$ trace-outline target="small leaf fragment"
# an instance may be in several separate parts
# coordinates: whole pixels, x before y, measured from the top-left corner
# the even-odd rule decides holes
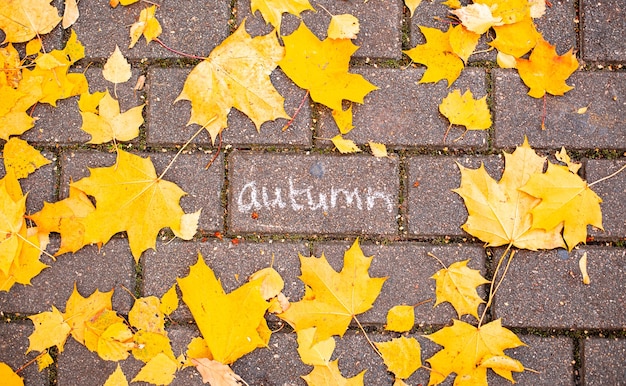
[[[304,329],[297,332],[297,338],[298,346],[297,350],[303,363],[314,366],[318,365],[323,366],[327,366],[330,361],[336,345],[335,339],[331,337],[316,343],[313,342],[316,328],[312,327],[310,328]]]
[[[587,271],[587,252],[584,252],[582,257],[580,258],[579,263],[579,268],[581,272],[582,276],[582,282],[587,285],[590,284],[590,278]]]
[[[104,65],[102,73],[104,78],[109,81],[115,84],[127,82],[132,76],[131,66],[130,64],[123,55],[117,44],[115,49],[111,56],[109,57]]]
[[[341,134],[346,134],[354,128],[353,123],[352,104],[346,110],[340,109],[336,110],[332,110],[332,116],[335,122],[338,127]]]
[[[373,155],[378,158],[383,158],[388,156],[387,150],[385,145],[381,143],[378,143],[370,141],[368,143]]]
[[[339,151],[339,152],[343,154],[350,153],[360,152],[361,150],[352,140],[343,138],[340,134],[330,139],[335,146]]]
[[[113,373],[109,376],[103,386],[128,386],[128,382],[119,364],[120,363],[118,363],[116,368]]]
[[[410,17],[414,17],[413,16],[416,9],[420,4],[422,0],[404,0],[405,6],[409,9],[410,13]]]
[[[555,158],[561,162],[565,163],[567,166],[569,171],[575,174],[577,174],[580,169],[582,165],[581,163],[572,162],[570,157],[567,153],[564,147],[562,147],[560,151],[556,153],[555,154]]]
[[[0,379],[8,386],[24,386],[23,378],[21,378],[18,374],[13,371],[13,369],[3,362],[0,362]]]
[[[357,35],[359,32],[360,28],[358,19],[354,16],[350,14],[342,14],[340,15],[333,15],[330,22],[327,32],[328,38],[333,39],[356,39]]]
[[[159,353],[145,365],[141,369],[137,375],[130,382],[146,382],[158,385],[169,385],[175,377],[174,375],[178,368],[177,362],[166,355],[162,353]]]
[[[179,304],[179,300],[178,295],[176,289],[177,286],[175,282],[170,288],[161,298],[161,303],[159,309],[162,313],[166,315],[170,315],[173,311],[177,309]]]
[[[64,12],[62,20],[62,25],[63,29],[66,29],[73,25],[79,17],[79,12],[77,2],[77,0],[65,0],[65,5]]]
[[[471,269],[466,266],[470,259],[451,264],[448,268],[439,270],[431,278],[436,280],[436,301],[434,307],[444,302],[450,302],[457,312],[459,317],[466,314],[472,315],[478,319],[478,306],[485,301],[477,294],[476,287],[490,282],[483,277],[478,270]]]

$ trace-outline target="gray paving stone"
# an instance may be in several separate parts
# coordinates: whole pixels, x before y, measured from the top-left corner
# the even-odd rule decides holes
[[[591,188],[604,200],[601,204],[604,231],[591,229],[590,235],[599,239],[622,238],[626,237],[626,172],[621,173],[609,179],[595,185]],[[587,181],[591,183],[611,174],[626,164],[626,161],[618,160],[588,160],[586,163],[585,172]]]
[[[116,362],[103,360],[95,353],[89,350],[83,345],[79,343],[72,338],[69,338],[65,346],[65,350],[58,355],[57,385],[70,385],[98,386],[103,385],[119,364],[129,383],[132,378],[137,374],[144,364],[130,356],[127,360]],[[143,385],[149,385],[148,383],[138,382],[132,384]]]
[[[215,273],[220,280],[226,292],[230,292],[246,282],[249,276],[260,269],[272,266],[280,273],[285,282],[284,294],[293,299],[299,299],[304,293],[302,286],[296,278],[299,272],[299,261],[298,254],[309,256],[309,247],[303,243],[280,242],[264,243],[240,242],[236,244],[228,240],[199,243],[193,242],[183,242],[178,240],[167,244],[158,244],[156,251],[147,251],[142,258],[144,279],[143,286],[143,295],[161,296],[176,282],[176,278],[186,277],[189,273],[189,267],[197,262],[199,251],[202,255],[207,264]],[[181,307],[172,314],[172,318],[178,320],[191,319],[190,312],[181,300]]]
[[[396,221],[398,197],[398,163],[396,158],[378,159],[368,155],[337,156],[321,155],[270,154],[236,151],[229,158],[229,230],[234,233],[278,233],[311,234],[319,233],[334,234],[394,234],[398,231]],[[267,199],[263,197],[265,188]]]
[[[407,159],[407,178],[405,182],[407,211],[406,218],[408,234],[425,237],[454,237],[469,236],[460,227],[467,219],[467,211],[461,197],[450,190],[460,187],[461,175],[456,161],[467,168],[476,169],[484,162],[487,171],[496,181],[500,179],[504,160],[498,156],[489,157],[479,156],[453,157],[431,156],[414,156]]]
[[[369,243],[362,244],[361,248],[366,256],[374,256],[369,272],[370,277],[388,277],[379,296],[371,309],[357,317],[361,323],[382,325],[386,323],[387,311],[394,306],[402,304],[413,305],[430,299],[430,302],[415,308],[415,316],[416,326],[441,325],[448,324],[452,318],[458,318],[457,314],[449,303],[444,303],[433,308],[435,297],[435,280],[430,277],[443,267],[436,259],[426,254],[430,252],[442,260],[444,264],[449,265],[455,262],[471,259],[468,266],[473,269],[480,269],[485,276],[485,255],[483,247],[466,245],[457,245],[435,246],[422,243],[401,242],[377,245]],[[324,254],[333,268],[337,271],[341,270],[343,265],[344,252],[350,247],[350,243],[316,243],[313,254],[318,257]],[[478,288],[481,296],[485,295],[485,286]],[[464,318],[469,323],[475,322],[474,318]],[[403,267],[395,270],[394,267]]]
[[[40,210],[43,206],[44,201],[52,202],[55,198],[56,183],[56,164],[57,158],[54,153],[46,151],[42,151],[42,155],[52,162],[43,166],[35,171],[26,178],[20,180],[20,184],[22,188],[23,194],[28,194],[26,201],[26,213],[31,214]],[[0,162],[0,178],[4,178],[5,172],[4,162]]]
[[[496,296],[493,310],[497,318],[503,318],[503,326],[522,327],[582,329],[622,329],[626,324],[626,314],[622,311],[626,300],[626,250],[618,248],[583,246],[569,254],[564,250],[556,250],[541,252],[519,251],[514,258],[506,277]],[[584,252],[588,252],[588,269],[591,285],[583,285],[578,263]],[[497,249],[494,258],[494,265],[502,251]]]
[[[487,131],[469,131],[458,142],[452,142],[466,130],[460,126],[455,126],[450,130],[447,140],[443,142],[444,135],[449,125],[449,121],[439,113],[438,107],[444,97],[454,89],[460,89],[463,94],[469,88],[476,99],[486,95],[485,71],[480,69],[466,69],[461,77],[448,89],[446,82],[417,84],[425,69],[410,68],[405,70],[399,69],[388,69],[363,68],[353,71],[361,74],[372,83],[381,88],[370,93],[365,99],[363,105],[353,104],[353,124],[355,128],[343,137],[354,140],[358,144],[363,144],[369,141],[380,142],[392,147],[420,147],[427,146],[481,149],[487,146]],[[330,110],[324,107],[320,112],[318,137],[330,138],[339,133]],[[316,140],[316,146],[333,146],[329,140]]]
[[[584,351],[584,384],[588,386],[613,385],[617,385],[621,386],[626,385],[626,340],[622,339],[589,338],[583,341]]]
[[[17,284],[8,292],[0,292],[0,309],[5,312],[28,314],[49,311],[52,305],[63,311],[68,298],[71,294],[75,283],[80,294],[86,298],[97,289],[103,292],[115,289],[112,300],[113,308],[122,312],[129,311],[132,298],[122,287],[133,291],[135,283],[135,270],[134,262],[126,241],[119,239],[113,239],[99,250],[96,246],[87,246],[73,254],[68,253],[60,256],[54,261],[44,255],[41,260],[51,267],[45,269],[32,280],[32,286],[24,286]],[[58,240],[48,249],[55,252]]]
[[[322,7],[334,15],[350,13],[359,19],[360,31],[353,43],[360,47],[353,57],[368,58],[378,58],[401,59],[401,31],[402,4],[398,1],[372,0],[365,2],[358,0],[346,0],[341,2],[324,0],[317,2],[311,2],[312,7],[316,8],[317,12],[307,11],[301,14],[303,21],[311,31],[315,33],[320,40],[326,38],[326,33],[331,17]],[[253,34],[263,34],[268,33],[273,29],[266,25],[259,12],[251,16],[249,0],[238,0],[236,5],[237,13],[237,18],[240,23],[246,17],[246,28]],[[298,19],[290,15],[285,15],[281,24],[281,35],[289,35],[298,27],[299,23]]]
[[[209,231],[217,231],[222,229],[223,215],[221,204],[221,193],[223,178],[222,156],[218,157],[213,165],[207,171],[205,167],[214,155],[197,152],[189,154],[181,154],[163,178],[176,184],[188,194],[180,199],[180,205],[187,214],[202,208],[199,223],[199,229]],[[89,176],[88,168],[105,167],[113,165],[115,161],[115,154],[92,151],[65,152],[61,157],[62,170],[61,177],[60,197],[65,198],[69,193],[69,180],[77,181],[84,177]],[[175,155],[175,153],[139,153],[143,157],[150,156],[158,176],[163,172]]]
[[[137,60],[145,58],[179,58],[181,57],[166,50],[154,41],[147,45],[143,36],[133,49],[127,49],[130,42],[130,25],[137,21],[141,10],[147,6],[139,3],[128,6],[109,7],[108,2],[86,2],[79,5],[80,17],[74,26],[79,38],[86,47],[86,58],[99,59],[107,59],[118,45],[124,56],[131,60]],[[162,27],[163,31],[159,39],[172,48],[192,55],[207,56],[229,33],[228,21],[230,14],[229,2],[211,2],[196,0],[182,2],[174,0],[160,2],[155,15]]]
[[[158,146],[184,143],[196,133],[200,126],[195,124],[186,127],[190,117],[191,106],[189,101],[183,100],[173,103],[182,89],[185,81],[191,69],[185,68],[162,68],[152,67],[148,73],[148,104],[147,108],[148,122],[147,142],[151,145]],[[281,145],[311,147],[311,111],[310,104],[305,102],[302,108],[290,126],[284,132],[282,128],[287,124],[288,120],[280,119],[263,124],[259,133],[251,120],[244,114],[234,108],[230,112],[228,121],[230,125],[222,133],[224,143],[238,145]],[[285,111],[289,114],[294,114],[304,97],[305,91],[298,88],[278,69],[272,75],[272,79],[277,89],[285,99]],[[207,131],[203,130],[192,143],[207,146],[211,146],[211,140]]]
[[[626,74],[611,72],[575,72],[566,83],[576,88],[561,96],[547,96],[546,107],[545,130],[541,130],[541,120],[543,108],[543,99],[533,98],[527,95],[528,89],[522,82],[515,71],[497,69],[493,73],[495,95],[494,100],[497,112],[495,119],[495,147],[510,147],[523,142],[524,135],[528,137],[531,146],[539,148],[559,148],[563,146],[569,149],[626,149],[626,117]],[[585,114],[578,114],[577,111],[583,107],[589,107]]]
[[[44,145],[69,144],[82,144],[87,142],[91,139],[91,135],[81,130],[82,120],[78,104],[79,97],[76,96],[58,101],[56,107],[45,104],[40,104],[35,107],[34,114],[37,119],[34,127],[22,135],[22,138],[32,143]],[[115,86],[103,78],[101,68],[93,67],[82,69],[74,67],[80,71],[85,71],[85,75],[89,83],[89,92],[93,93],[108,90],[111,95],[119,101],[121,112],[125,112],[131,108],[144,103],[143,96],[133,89],[141,73],[138,69],[133,69],[133,74],[128,82]]]
[[[15,371],[37,356],[38,352],[34,351],[26,354],[29,344],[28,336],[33,332],[33,323],[29,321],[18,322],[14,321],[9,323],[4,322],[0,323],[0,362],[4,362],[8,365]],[[25,386],[47,386],[49,374],[48,368],[39,373],[36,363],[33,363],[18,374],[24,379]]]
[[[600,2],[585,1],[581,3],[582,25],[581,24],[582,48],[582,55],[584,60],[593,61],[620,62],[626,61],[626,42],[623,38],[623,32],[626,28],[626,8],[624,3],[619,0],[607,0]]]
[[[547,7],[544,17],[535,20],[537,29],[547,41],[556,46],[557,51],[561,54],[571,49],[577,52],[577,35],[576,4],[574,0],[551,1],[552,7]],[[432,2],[423,2],[418,6],[410,23],[410,48],[414,47],[419,44],[424,44],[425,40],[418,26],[424,26],[446,31],[452,20],[449,12],[450,8],[440,2]],[[482,61],[486,60],[491,61],[496,61],[496,52],[487,44],[495,38],[495,34],[492,30],[482,36],[476,49],[476,53],[470,57],[469,62]]]

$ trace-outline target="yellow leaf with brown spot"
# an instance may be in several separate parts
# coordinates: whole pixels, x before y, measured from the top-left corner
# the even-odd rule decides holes
[[[12,88],[18,87],[19,82],[21,79],[21,62],[19,53],[10,43],[5,47],[0,47],[0,86],[6,85]]]
[[[285,45],[285,56],[279,63],[281,68],[289,78],[301,88],[309,90],[312,99],[334,110],[343,110],[342,101],[346,100],[363,104],[365,95],[377,89],[377,87],[358,74],[349,73],[349,63],[351,55],[359,48],[348,39],[327,39],[320,41],[307,27],[303,22],[292,34],[283,37]]]
[[[160,310],[160,299],[154,296],[148,296],[136,299],[128,315],[128,320],[131,326],[139,330],[164,334],[165,332],[165,322],[163,313]]]
[[[3,151],[5,170],[11,169],[17,179],[25,178],[37,169],[52,162],[47,159],[37,150],[30,145],[25,141],[16,137],[12,137],[5,143]]]
[[[43,35],[49,33],[62,19],[58,14],[57,8],[51,5],[52,0],[4,0],[0,9],[0,27],[5,33],[5,40],[1,43],[12,42],[25,42],[34,38],[38,35]]]
[[[7,277],[14,259],[18,256],[24,240],[20,237],[20,233],[25,226],[24,216],[26,208],[25,207],[26,197],[22,196],[16,199],[9,193],[11,172],[0,181],[4,182],[0,186],[0,272]]]
[[[358,32],[359,34],[360,27],[358,19],[354,16],[350,14],[343,14],[339,15],[333,15],[330,22],[327,30],[327,34],[328,38],[333,39],[356,39]]]
[[[427,68],[419,82],[422,83],[435,83],[445,79],[449,86],[458,78],[464,67],[463,60],[455,53],[453,48],[450,43],[450,38],[452,31],[451,27],[445,32],[434,28],[419,26],[420,30],[426,39],[426,43],[403,52],[409,56],[415,62],[425,65]]]
[[[212,51],[209,57],[196,66],[188,76],[181,92],[175,100],[191,100],[191,116],[188,124],[194,123],[206,128],[214,142],[220,131],[227,127],[227,115],[233,107],[247,115],[259,131],[262,123],[280,118],[289,118],[284,109],[284,99],[276,90],[270,80],[270,75],[284,55],[284,49],[279,43],[274,33],[253,38],[245,31],[245,23],[242,23],[237,30]]]
[[[578,62],[571,50],[563,55],[559,56],[556,51],[555,47],[544,40],[540,39],[530,55],[528,59],[517,59],[517,67],[520,77],[530,89],[528,95],[537,98],[543,97],[546,92],[553,95],[561,95],[574,88],[566,84],[566,80],[574,73],[578,67]]]

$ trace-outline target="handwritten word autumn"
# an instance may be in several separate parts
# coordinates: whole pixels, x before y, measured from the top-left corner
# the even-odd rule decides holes
[[[348,208],[372,210],[379,204],[390,213],[394,210],[394,202],[392,194],[370,188],[361,191],[357,188],[337,188],[333,186],[325,188],[310,186],[297,186],[292,178],[288,178],[288,186],[259,186],[256,181],[247,182],[236,196],[238,211],[243,213],[255,210],[268,209],[283,209],[297,211],[303,211],[307,210],[314,211],[319,210],[326,211],[338,208]]]

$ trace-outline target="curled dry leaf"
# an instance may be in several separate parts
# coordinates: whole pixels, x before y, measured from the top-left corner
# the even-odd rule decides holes
[[[579,263],[579,268],[581,272],[582,276],[582,282],[587,285],[590,284],[590,278],[588,274],[587,267],[587,252],[584,252],[582,257],[580,258]]]
[[[240,386],[242,379],[240,376],[233,372],[230,366],[207,358],[199,358],[190,360],[194,364],[201,375],[203,383],[207,383],[213,386]]]

